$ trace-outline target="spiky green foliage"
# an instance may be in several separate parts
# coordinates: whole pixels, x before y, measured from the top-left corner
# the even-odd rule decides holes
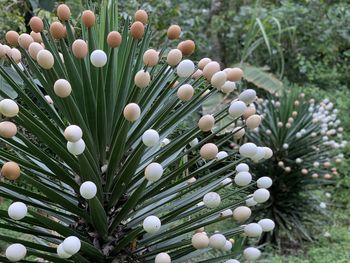
[[[270,96],[265,100],[261,100],[257,108],[264,118],[262,123],[258,129],[248,133],[249,139],[256,143],[261,143],[273,149],[274,157],[260,166],[256,166],[255,172],[258,177],[265,176],[271,177],[274,183],[270,189],[271,199],[256,215],[272,218],[276,224],[276,229],[272,235],[263,239],[281,243],[286,237],[291,241],[313,240],[309,229],[316,224],[318,215],[326,215],[326,205],[315,190],[322,190],[322,185],[332,183],[337,176],[336,164],[342,161],[341,149],[347,144],[342,139],[342,128],[337,117],[338,112],[333,103],[326,99],[318,103],[313,99],[308,100],[300,89],[289,90],[284,92],[279,96]]]
[[[210,146],[212,150],[209,157],[205,155],[203,146],[212,141],[218,132],[202,132],[194,122],[183,126],[185,120],[200,108],[202,103],[218,92],[203,76],[191,79],[194,69],[187,71],[187,77],[178,77],[179,69],[166,63],[166,54],[174,44],[167,40],[159,49],[157,66],[151,67],[144,66],[143,55],[150,45],[151,33],[148,25],[142,27],[145,31],[141,38],[132,37],[129,29],[131,24],[130,17],[118,24],[117,6],[114,1],[106,1],[99,8],[100,14],[94,26],[71,29],[70,21],[62,21],[66,29],[66,37],[55,40],[47,22],[41,36],[46,50],[33,58],[25,48],[18,47],[23,57],[18,65],[15,59],[16,50],[4,54],[5,64],[0,67],[0,74],[18,95],[16,102],[10,101],[8,90],[0,90],[0,96],[6,99],[1,102],[1,111],[8,122],[17,124],[18,132],[10,136],[3,127],[1,140],[7,147],[0,149],[0,159],[3,179],[0,183],[0,196],[12,201],[21,202],[29,209],[27,214],[21,203],[0,212],[0,227],[16,232],[15,236],[1,234],[0,239],[9,243],[20,243],[26,247],[28,255],[54,262],[170,262],[166,255],[163,261],[155,257],[160,253],[168,253],[173,262],[197,261],[201,255],[209,250],[208,244],[202,250],[196,250],[191,243],[192,236],[196,230],[232,217],[232,209],[242,204],[246,198],[244,189],[253,186],[254,182],[221,196],[221,201],[232,200],[220,203],[214,194],[214,203],[202,199],[207,193],[219,191],[230,184],[236,165],[248,158],[239,154],[237,149],[220,158],[216,158],[217,149],[233,134],[229,134]],[[212,262],[241,256],[242,245],[239,241],[232,249],[228,240],[243,232],[243,228],[235,224],[231,229],[219,232],[225,236],[225,252]],[[77,38],[77,34],[88,43],[88,54],[79,59],[71,47]],[[106,42],[109,32],[120,29],[122,41],[118,48],[111,48]],[[136,86],[135,75],[141,71],[147,71],[152,78],[143,89]],[[179,89],[185,83],[194,87],[194,94],[190,99],[180,100]],[[137,103],[142,111],[140,117],[130,117],[124,108],[130,103]],[[155,216],[161,220],[161,229],[153,226],[159,222],[155,219],[147,226],[143,225],[145,218]],[[229,112],[226,107],[213,115],[216,121],[226,117]],[[251,259],[261,252],[247,250],[244,255]],[[107,56],[107,62],[103,66],[103,51]],[[51,68],[49,54],[53,55],[54,63]],[[94,66],[94,58],[102,64],[98,67]],[[8,262],[5,256],[0,256],[1,262]],[[48,55],[40,62],[40,54]],[[7,66],[14,69],[10,75]],[[154,169],[149,163],[158,163]],[[147,168],[151,169],[151,174],[147,174]],[[11,160],[11,167],[6,167]],[[195,143],[197,137],[202,139]],[[26,262],[32,262],[30,257]]]

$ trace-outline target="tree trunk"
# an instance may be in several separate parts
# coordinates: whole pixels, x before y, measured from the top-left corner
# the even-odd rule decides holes
[[[212,0],[211,2],[210,13],[209,12],[210,29],[209,33],[211,33],[210,37],[211,41],[211,58],[216,61],[222,66],[226,65],[225,64],[224,55],[224,45],[221,40],[222,40],[220,36],[220,30],[221,29],[216,26],[217,19],[220,19],[220,15],[223,9],[223,0]]]

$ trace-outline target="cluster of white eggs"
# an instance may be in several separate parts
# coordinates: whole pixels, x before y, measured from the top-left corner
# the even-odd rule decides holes
[[[79,155],[83,153],[85,149],[85,143],[83,139],[82,138],[83,134],[82,130],[79,126],[75,125],[70,125],[65,129],[64,134],[64,136],[67,141],[67,148],[70,153],[75,155]]]
[[[57,248],[57,253],[60,258],[69,258],[80,250],[81,244],[80,240],[74,236],[70,236],[65,239]],[[22,260],[26,255],[27,251],[25,247],[21,244],[16,243],[9,246],[6,250],[5,254],[8,260],[12,262],[16,262]],[[27,206],[21,202],[15,202],[9,206],[8,210],[8,214],[11,219],[16,220],[20,220],[24,218],[27,214],[28,210]],[[88,194],[91,198],[91,192],[86,191],[85,183],[84,183],[80,190],[85,199]]]
[[[230,115],[235,118],[238,118],[245,114],[248,109],[250,113],[244,117],[246,117],[245,124],[248,128],[255,129],[260,125],[262,119],[259,115],[255,114],[255,107],[254,111],[250,111],[251,106],[245,106],[248,105],[254,105],[253,103],[256,99],[256,93],[253,89],[248,89],[239,94],[238,99],[240,100],[233,101],[229,107],[228,111]],[[247,157],[256,162],[263,160],[268,159],[272,156],[272,152],[270,148],[266,147],[258,147],[252,143],[246,143],[240,147],[239,152],[243,157]],[[213,143],[205,143],[200,149],[200,153],[201,157],[205,160],[211,160],[215,158],[219,160],[225,159],[228,155],[228,153],[224,151],[219,151],[218,147]],[[212,131],[215,124],[215,120],[214,116],[210,114],[206,114],[201,117],[198,122],[198,127],[201,131],[206,132]],[[234,138],[238,139],[242,137],[245,133],[244,127],[237,126],[233,131]],[[197,137],[190,142],[190,147],[195,147],[199,142]]]
[[[273,230],[275,226],[275,224],[273,220],[265,218],[267,219],[262,219],[257,223],[250,223],[244,226],[244,232],[247,237],[259,237],[262,233],[263,232],[269,232]]]
[[[239,152],[241,155],[241,156],[249,158],[255,162],[262,161],[260,160],[265,160],[271,158],[273,154],[272,150],[268,147],[259,147],[257,146],[253,143],[246,143],[239,147]]]
[[[17,116],[19,112],[19,107],[17,103],[14,100],[10,99],[2,99],[0,102],[0,114],[7,118],[13,118]],[[17,128],[16,124],[11,121],[7,120],[5,120],[0,122],[0,136],[4,138],[9,139],[13,137],[17,134]]]
[[[71,257],[75,254],[79,252],[81,245],[80,239],[75,236],[69,236],[60,244],[58,245],[57,250],[57,254],[59,258],[67,259]],[[17,243],[16,243],[7,247],[5,254],[7,259],[12,262],[16,262],[21,260],[26,257],[27,251],[26,247],[21,244]]]
[[[29,45],[28,50],[28,51],[34,60],[35,59],[42,68],[48,70],[54,67],[55,61],[54,57],[50,51],[45,49],[44,48],[43,46],[38,43],[34,42]],[[90,57],[90,61],[92,65],[98,68],[100,68],[106,65],[107,63],[107,57],[106,53],[102,50],[95,50],[91,53]],[[63,63],[64,61],[63,56],[60,53],[60,56]],[[77,56],[76,52],[73,51],[75,56]],[[84,56],[81,57],[85,57],[86,53]],[[73,47],[74,49],[74,45],[73,43]],[[75,40],[78,41],[80,40]]]
[[[192,236],[191,241],[192,246],[197,250],[210,248],[225,251],[231,251],[234,243],[234,239],[228,239],[222,234],[217,232],[209,236],[203,228],[196,231],[196,233]],[[268,219],[262,219],[266,221],[259,222],[259,224],[255,224],[259,227],[249,226],[245,232],[249,232],[250,236],[257,236],[255,232],[259,232],[265,231],[272,231],[274,227],[274,222]],[[252,247],[248,247],[243,251],[243,255],[246,260],[252,261],[257,259],[260,257],[261,253],[259,249]],[[235,259],[230,259],[225,262],[227,263],[240,262]]]
[[[252,213],[251,209],[249,207],[257,204],[266,202],[269,198],[271,193],[266,189],[272,186],[272,179],[265,176],[258,179],[256,183],[258,188],[253,194],[253,195],[246,200],[247,206],[237,206],[234,210],[228,209],[224,210],[219,214],[223,217],[233,217],[234,220],[239,223],[243,223],[249,219]],[[232,240],[227,240],[223,234],[216,233],[209,237],[208,234],[202,228],[201,231],[197,231],[192,237],[192,244],[194,248],[199,249],[212,248],[227,251],[231,250],[233,244]],[[273,230],[276,224],[270,219],[263,219],[256,223],[251,223],[247,225],[243,225],[243,231],[247,237],[258,237],[264,232],[269,232]],[[249,166],[245,163],[241,163],[236,166],[236,175],[234,179],[235,183],[239,186],[245,186],[252,182],[252,176],[249,172]],[[198,203],[197,206],[204,206],[211,209],[219,207],[221,203],[221,198],[219,194],[215,192],[210,192],[204,195],[202,202]],[[245,249],[244,256],[247,260],[255,260],[261,255],[256,248]],[[230,178],[226,178],[224,185],[230,185],[232,181]],[[232,262],[232,260],[227,262]]]
[[[81,242],[79,238],[75,236],[70,236],[66,238],[65,237],[64,241],[57,246],[57,254],[60,258],[67,259],[71,257],[80,251],[81,247]]]
[[[197,249],[203,249],[208,248],[219,249],[225,251],[231,251],[233,244],[233,240],[227,240],[223,234],[215,233],[209,237],[202,227],[200,231],[196,231],[191,240],[192,246]],[[243,231],[247,237],[256,237],[260,236],[262,232],[268,232],[273,230],[275,226],[274,222],[269,219],[263,219],[256,223],[252,223],[245,226],[243,224]],[[251,197],[254,203],[253,205],[260,203],[266,202],[270,196],[269,192],[266,188],[272,187],[272,180],[268,177],[261,177],[256,181],[258,188]],[[227,209],[219,213],[224,217],[228,217],[232,216],[237,223],[242,223],[248,220],[252,213],[247,203],[247,206],[239,206],[234,209],[235,210]],[[161,229],[161,220],[156,216],[152,215],[146,217],[143,222],[143,227],[144,231],[150,234],[155,234]],[[198,204],[199,206],[203,205],[206,207],[211,209],[219,207],[221,203],[221,198],[219,194],[215,192],[210,192],[205,194],[202,201]],[[156,179],[162,174],[162,167],[157,163],[152,163],[145,169],[145,176],[146,178],[150,176]],[[249,167],[246,163],[241,163],[236,166],[237,178],[247,176],[250,184],[252,177],[249,173]],[[261,252],[257,249],[252,247],[244,250],[243,255],[248,260],[254,260],[260,257]],[[162,252],[155,257],[155,262],[162,263],[170,263],[171,261],[169,254]],[[233,181],[226,177],[225,184],[229,184]],[[148,171],[148,169],[154,169],[154,175]],[[234,179],[239,181],[243,179]]]
[[[279,160],[277,165],[289,173],[293,171],[294,167],[298,167],[302,175],[307,175],[313,178],[318,178],[321,176],[326,179],[330,179],[333,175],[337,175],[337,171],[336,167],[332,167],[332,163],[340,163],[342,160],[344,155],[338,152],[347,145],[347,141],[343,139],[342,132],[345,130],[340,126],[341,122],[337,115],[339,111],[329,99],[325,99],[317,104],[315,100],[316,99],[304,100],[305,94],[301,93],[299,97],[302,99],[293,101],[294,108],[286,123],[279,121],[277,122],[277,126],[282,129],[285,128],[292,128],[299,113],[300,107],[307,106],[309,115],[312,120],[313,126],[317,125],[318,129],[312,128],[312,132],[309,128],[303,127],[297,127],[295,131],[293,130],[295,141],[297,141],[305,137],[312,137],[310,138],[321,137],[322,143],[310,146],[314,154],[311,154],[307,157],[300,156],[296,157],[294,161],[286,160]],[[268,103],[270,103],[277,108],[281,107],[281,103],[277,100],[266,100],[261,103],[262,104],[263,116],[269,110]],[[281,149],[285,150],[286,152],[290,150],[290,143],[283,143]],[[267,128],[264,132],[269,135],[273,133]]]
[[[7,247],[5,254],[7,259],[12,262],[16,262],[21,260],[25,257],[27,253],[27,249],[23,245],[19,243],[15,243]],[[14,202],[9,206],[8,210],[8,214],[11,219],[16,220],[21,220],[27,216],[28,210],[27,206],[24,203],[20,202]]]
[[[335,149],[343,148],[347,145],[347,141],[342,139],[343,127],[340,127],[341,121],[337,117],[338,109],[334,108],[334,104],[327,99],[324,99],[319,105],[315,105],[314,99],[310,101],[309,112],[313,113],[312,115],[314,123],[320,123],[321,128],[318,134],[322,135],[323,144],[331,147]]]

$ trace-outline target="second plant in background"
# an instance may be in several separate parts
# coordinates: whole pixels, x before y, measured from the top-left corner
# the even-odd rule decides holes
[[[273,158],[264,164],[254,167],[257,177],[266,176],[271,177],[274,183],[270,190],[271,194],[271,199],[269,203],[259,209],[262,215],[272,218],[276,223],[276,231],[270,236],[266,235],[262,241],[270,240],[279,244],[283,241],[285,237],[293,241],[312,240],[309,230],[311,225],[315,225],[316,214],[324,213],[327,204],[321,201],[321,197],[315,190],[322,190],[322,185],[332,183],[337,175],[336,165],[344,158],[341,149],[347,144],[342,138],[343,129],[337,117],[338,112],[333,103],[326,99],[318,103],[313,99],[306,99],[304,94],[297,90],[284,92],[280,97],[272,96],[265,100],[261,100],[257,108],[264,118],[260,128],[249,131],[248,136],[251,141],[270,147],[275,153]]]

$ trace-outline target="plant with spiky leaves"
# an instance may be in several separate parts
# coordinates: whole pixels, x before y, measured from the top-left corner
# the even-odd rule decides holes
[[[246,90],[230,105],[212,115],[203,116],[197,124],[181,125],[185,120],[200,108],[201,104],[222,88],[229,81],[239,81],[242,76],[241,69],[228,69],[221,71],[218,63],[205,58],[197,64],[183,57],[193,54],[195,46],[192,40],[181,41],[175,49],[168,50],[169,41],[177,41],[182,29],[176,25],[169,27],[166,43],[157,51],[149,48],[151,36],[147,13],[142,10],[136,11],[134,23],[127,18],[120,27],[117,21],[117,7],[115,1],[105,1],[101,4],[99,19],[88,9],[82,13],[81,39],[77,39],[70,21],[70,11],[67,5],[60,5],[57,10],[59,21],[49,24],[34,16],[30,22],[32,33],[19,35],[12,30],[6,34],[7,41],[12,47],[0,45],[0,55],[6,62],[0,69],[0,74],[18,95],[16,101],[10,99],[6,91],[0,89],[0,112],[6,119],[0,123],[1,140],[12,150],[0,150],[1,173],[0,196],[14,201],[6,211],[0,211],[1,227],[26,235],[26,238],[1,235],[1,239],[11,244],[0,258],[2,262],[19,261],[28,255],[54,262],[155,262],[160,263],[194,261],[211,248],[225,251],[218,261],[242,256],[240,244],[233,246],[228,239],[242,233],[254,237],[271,230],[271,224],[238,225],[229,230],[218,233],[204,233],[204,227],[228,218],[234,218],[241,223],[248,219],[251,213],[250,208],[241,205],[247,198],[262,203],[268,200],[269,192],[265,189],[257,189],[251,197],[247,197],[244,190],[255,185],[243,161],[250,158],[262,160],[272,157],[272,150],[249,143],[232,152],[219,152],[218,149],[232,134],[212,144],[218,131],[211,132],[215,123],[230,114],[234,119],[240,118],[247,105],[257,98],[254,90]],[[233,194],[220,195],[220,189],[230,185],[237,170],[236,181],[241,187],[235,189],[235,202],[222,203]],[[261,256],[258,249],[251,247],[243,251],[245,259],[253,260]],[[36,191],[26,189],[23,185],[32,186]],[[14,69],[10,75],[6,64]],[[14,75],[23,81],[19,83],[14,80]]]
[[[336,164],[340,162],[343,157],[341,150],[347,144],[342,138],[343,129],[337,117],[338,112],[333,103],[326,99],[318,103],[313,99],[307,100],[302,92],[298,89],[284,91],[280,96],[270,96],[265,100],[260,100],[257,109],[263,118],[262,124],[256,130],[248,132],[248,136],[251,141],[270,147],[274,152],[274,156],[269,161],[255,167],[256,176],[269,176],[274,182],[270,189],[271,199],[262,208],[260,213],[255,213],[256,216],[267,216],[276,222],[276,229],[271,236],[264,236],[263,241],[269,240],[279,244],[287,237],[290,241],[299,242],[303,240],[312,240],[310,233],[310,227],[314,226],[320,214],[324,214],[325,203],[320,200],[320,195],[313,190],[322,190],[322,185],[332,183],[332,179],[337,175]],[[257,184],[264,184],[267,179],[265,177],[257,180]]]

